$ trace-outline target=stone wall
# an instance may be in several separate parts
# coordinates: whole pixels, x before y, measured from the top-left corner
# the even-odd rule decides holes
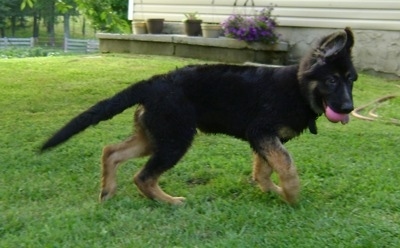
[[[185,57],[224,62],[231,63],[237,63],[252,62],[277,65],[286,64],[288,45],[284,41],[274,45],[256,44],[249,44],[245,42],[223,37],[216,38],[190,37],[185,35],[171,34],[148,35],[148,34],[131,35],[109,34],[100,33],[96,35],[100,40],[100,51],[104,53],[109,52],[113,52],[142,54],[163,55]]]
[[[361,29],[355,29],[353,30],[355,37],[355,45],[353,51],[353,61],[358,70],[380,73],[384,73],[390,76],[400,77],[400,26],[398,31],[369,30]],[[319,39],[323,36],[339,30],[340,29],[316,28],[288,27],[278,27],[277,32],[281,34],[281,39],[289,44],[288,63],[297,63],[300,57],[307,53],[316,42]],[[181,28],[179,24],[166,24],[166,32],[180,32]]]
[[[389,76],[400,77],[400,31],[390,31],[374,30],[354,29],[355,41],[355,45],[353,51],[353,61],[358,70],[379,73],[383,73]],[[263,60],[258,59],[254,62],[263,62],[275,64],[282,62],[289,64],[297,63],[300,58],[311,49],[318,39],[340,29],[318,28],[284,27],[278,27],[277,32],[281,34],[281,39],[288,44],[288,51],[284,60],[281,53],[282,51],[272,54],[277,57],[269,59],[265,57],[269,54],[262,54]],[[230,50],[226,50],[222,49],[223,38],[217,38],[220,49],[216,49],[209,45],[203,46],[202,50],[194,54],[193,49],[196,44],[192,42],[194,39],[176,36],[176,41],[182,41],[179,48],[186,49],[188,56],[197,54],[201,56],[199,58],[230,62],[240,62],[246,59],[246,57],[233,61],[229,59],[225,60],[224,56],[236,59],[238,55]],[[112,45],[108,39],[108,46],[103,42],[99,48],[104,52],[116,52],[121,49],[127,52],[144,53],[145,49],[149,52],[156,51],[153,47],[149,47],[142,43],[134,42],[129,45],[121,40],[113,44],[126,44],[120,48],[118,45]],[[174,22],[165,24],[163,33],[170,34],[177,34],[182,33],[182,24]],[[172,49],[166,53],[179,56],[179,54],[174,53],[177,46],[173,46],[160,43],[159,46],[167,46]],[[133,43],[142,45],[135,48]],[[184,45],[185,42],[189,42],[189,46]],[[247,51],[255,52],[254,48]],[[234,51],[239,53],[240,49]],[[107,39],[113,36],[111,34]],[[252,53],[250,56],[255,57]]]
[[[355,45],[353,51],[353,61],[358,70],[389,74],[397,77],[400,76],[400,31],[360,30],[353,30],[355,37]],[[289,62],[295,62],[313,46],[320,37],[335,31],[339,29],[302,28],[279,27],[277,31],[282,35],[282,40],[289,42]]]

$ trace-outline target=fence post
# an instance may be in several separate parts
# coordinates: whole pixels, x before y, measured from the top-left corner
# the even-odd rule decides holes
[[[64,52],[67,52],[68,48],[67,50],[68,46],[68,38],[66,37],[64,37]]]

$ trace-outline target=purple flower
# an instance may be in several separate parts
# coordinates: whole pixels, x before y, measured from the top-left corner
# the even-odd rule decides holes
[[[270,44],[276,42],[280,35],[275,33],[276,23],[271,17],[272,7],[269,7],[260,11],[254,16],[243,16],[238,14],[234,14],[230,16],[225,20],[221,24],[222,28],[224,31],[225,36],[249,42],[262,42]]]

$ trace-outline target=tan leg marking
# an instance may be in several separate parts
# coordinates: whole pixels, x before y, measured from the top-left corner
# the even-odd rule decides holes
[[[117,188],[116,175],[117,168],[119,164],[129,159],[149,155],[151,154],[152,150],[150,141],[144,130],[137,120],[135,124],[136,128],[136,134],[127,140],[121,143],[107,146],[103,149],[102,160],[102,172],[100,200],[102,202],[112,197],[115,193]],[[135,116],[136,121],[139,115],[139,111],[138,110]]]
[[[164,202],[175,205],[179,205],[184,203],[185,199],[184,197],[174,197],[166,193],[162,190],[158,184],[158,177],[152,178],[147,179],[146,181],[142,181],[140,178],[140,173],[142,172],[138,172],[134,177],[134,182],[137,186],[141,193],[148,198],[162,202]]]
[[[295,167],[291,159],[288,162],[288,154],[283,154],[280,152],[275,151],[271,152],[268,158],[269,163],[277,173],[279,175],[280,183],[283,192],[282,193],[283,198],[289,203],[292,204],[296,203],[298,199],[300,189],[300,185],[298,175]]]
[[[300,188],[300,184],[299,179],[296,168],[294,164],[292,159],[287,151],[281,143],[277,137],[275,140],[266,142],[262,145],[265,147],[263,156],[265,156],[267,160],[266,163],[278,174],[280,182],[280,187],[275,187],[268,182],[268,180],[262,179],[267,182],[262,183],[263,187],[268,187],[282,196],[284,200],[291,204],[296,203],[298,199]],[[266,175],[271,172],[264,168],[265,169],[259,170],[258,174],[263,173]]]
[[[260,188],[263,192],[272,191],[277,193],[280,195],[284,194],[283,193],[282,188],[276,185],[270,178],[273,171],[272,169],[266,161],[257,154],[255,152],[254,156],[253,165],[253,180],[257,182]]]

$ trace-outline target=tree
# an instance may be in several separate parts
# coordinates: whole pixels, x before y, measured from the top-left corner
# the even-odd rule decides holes
[[[40,1],[46,2],[43,6],[42,11],[44,12],[43,16],[45,19],[46,24],[47,28],[47,32],[49,36],[49,45],[51,46],[55,46],[55,23],[56,15],[55,0],[42,0]]]
[[[93,27],[98,30],[110,32],[129,32],[130,29],[128,21],[126,17],[127,9],[127,0],[57,0],[56,4],[54,0],[22,0],[21,8],[25,8],[27,6],[31,7],[31,8],[35,6],[44,7],[43,3],[48,6],[54,6],[53,3],[61,13],[67,13],[62,11],[64,11],[72,9],[76,6],[79,12],[83,14],[90,20]]]
[[[63,15],[64,31],[64,37],[69,38],[70,36],[70,21],[71,15],[77,14],[77,6],[74,0],[65,0],[63,1],[57,1],[56,3],[56,7],[61,14]]]
[[[20,8],[20,7],[22,0],[7,0],[6,3],[9,9],[8,13],[8,17],[10,21],[11,27],[11,36],[14,38],[17,27],[17,22],[18,18],[23,18],[24,14],[24,13]]]
[[[49,45],[54,47],[55,43],[55,33],[54,29],[56,17],[57,14],[55,4],[56,0],[22,0],[21,7],[22,8],[29,6],[31,9],[34,22],[33,23],[33,37],[38,39],[39,35],[39,21],[42,17],[46,25],[48,36],[49,34]]]
[[[129,32],[130,29],[128,21],[126,17],[127,11],[127,0],[75,0],[78,6],[78,10],[86,16],[90,20],[93,27],[98,30],[110,32]],[[125,4],[125,8],[123,7]]]
[[[6,21],[8,16],[9,8],[5,2],[1,1],[0,4],[0,37],[5,37],[5,35]]]

